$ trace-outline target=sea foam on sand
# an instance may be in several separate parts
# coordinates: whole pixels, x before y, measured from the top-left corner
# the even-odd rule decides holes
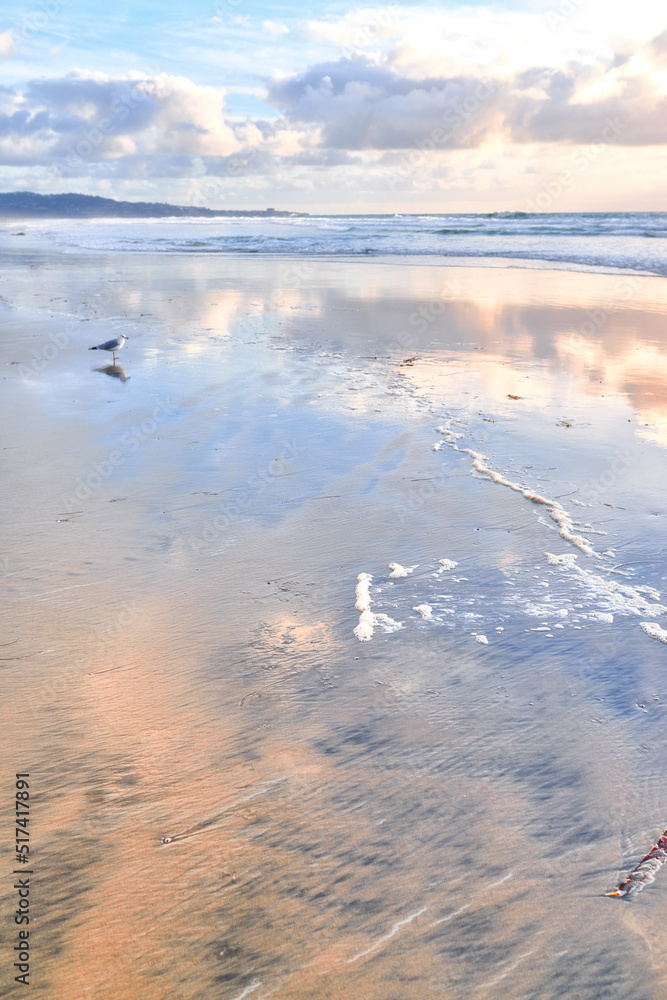
[[[389,575],[391,579],[405,578],[414,571],[414,569],[418,568],[418,564],[411,567],[405,567],[400,564],[392,561],[389,565],[389,569],[392,571]]]
[[[375,627],[379,624],[386,631],[392,632],[402,627],[402,623],[396,621],[384,614],[375,614],[369,609],[372,602],[370,595],[370,584],[373,578],[371,574],[361,572],[357,577],[357,585],[355,589],[356,601],[355,607],[360,613],[359,623],[353,631],[359,641],[370,641],[373,635]]]
[[[521,494],[524,498],[534,503],[545,506],[550,516],[558,526],[559,533],[563,539],[575,546],[586,555],[600,558],[589,540],[575,532],[573,520],[562,505],[558,501],[541,496],[520,484],[506,478],[501,474],[484,463],[486,459],[484,455],[470,448],[459,448],[458,442],[464,435],[459,432],[455,432],[445,425],[441,425],[434,429],[445,438],[446,443],[456,451],[469,455],[474,469],[481,474],[485,475],[494,482]]]
[[[663,643],[667,644],[667,630],[662,629],[657,623],[647,622],[643,622],[639,625],[645,633],[650,637],[655,639]]]

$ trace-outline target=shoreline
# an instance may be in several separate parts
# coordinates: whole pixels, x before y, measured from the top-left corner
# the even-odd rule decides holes
[[[70,258],[79,255],[85,259],[134,257],[161,260],[191,258],[241,261],[246,262],[259,259],[270,261],[287,262],[307,260],[323,264],[329,263],[352,264],[367,262],[382,265],[421,266],[507,270],[549,271],[579,274],[594,274],[649,278],[665,281],[667,274],[643,269],[599,264],[590,264],[527,256],[461,255],[449,255],[433,253],[388,253],[326,254],[308,251],[296,252],[267,252],[249,251],[245,253],[236,250],[211,252],[172,250],[159,253],[151,250],[85,249],[80,247],[68,248],[48,246],[36,241],[35,249],[58,258]],[[3,235],[28,235],[7,233]]]
[[[60,220],[56,226],[28,220],[18,234],[7,231],[7,241],[15,243],[27,238],[65,253],[99,251],[189,255],[203,252],[221,256],[237,253],[269,257],[325,255],[320,259],[365,258],[383,259],[388,248],[401,259],[434,257],[438,261],[461,266],[552,268],[597,273],[623,273],[666,276],[664,213],[564,213],[549,215],[498,215],[339,216],[235,218],[210,221],[199,218],[89,220],[76,221]]]

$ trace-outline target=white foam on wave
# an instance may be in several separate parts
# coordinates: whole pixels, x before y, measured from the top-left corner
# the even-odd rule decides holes
[[[388,575],[392,579],[405,578],[417,568],[419,564],[416,564],[411,567],[405,567],[395,561],[388,564],[389,568],[392,572]]]
[[[375,621],[375,617],[370,610],[370,605],[371,601],[369,587],[372,580],[372,574],[360,573],[357,578],[358,583],[355,592],[357,600],[355,606],[357,610],[361,612],[358,624],[353,631],[359,641],[369,641],[373,636]]]
[[[557,525],[560,536],[588,556],[600,557],[589,540],[576,532],[573,520],[564,507],[557,501],[538,494],[521,484],[508,479],[485,463],[487,459],[484,455],[469,448],[459,448],[457,441],[465,434],[453,431],[446,425],[435,427],[435,431],[443,435],[446,443],[456,451],[470,456],[474,470],[490,478],[493,482],[515,491],[531,502],[545,507],[551,518]]]
[[[656,589],[646,585],[639,585],[634,588],[637,592],[648,594],[653,600],[658,601],[661,595]]]
[[[488,645],[488,639],[485,635],[481,634],[477,634],[475,638],[478,643]]]
[[[661,642],[667,645],[667,630],[662,629],[657,623],[649,622],[643,622],[639,625],[648,636]]]
[[[521,494],[524,498],[536,504],[545,506],[550,516],[557,526],[561,537],[578,548],[586,555],[600,557],[593,547],[590,541],[581,535],[575,533],[574,522],[566,510],[559,502],[536,493],[520,484],[507,479],[498,472],[484,464],[485,456],[470,449],[460,449],[455,446],[458,451],[468,454],[473,460],[473,468],[479,473],[487,476],[494,482]]]
[[[428,619],[432,618],[432,609],[430,605],[426,604],[422,604],[415,607],[414,606],[412,610],[420,613],[423,619]]]
[[[439,559],[439,564],[440,562],[442,568],[437,570],[437,573],[440,574],[446,571],[450,571],[458,566],[458,562],[448,559]]]
[[[371,641],[376,625],[381,626],[385,631],[392,632],[402,628],[402,623],[396,621],[384,614],[375,614],[369,609],[372,602],[370,595],[370,585],[373,579],[372,574],[361,572],[357,577],[357,585],[355,589],[356,602],[355,607],[360,613],[359,623],[353,631],[359,641]]]
[[[566,553],[559,555],[548,552],[544,552],[550,565],[565,565],[572,568],[575,566],[575,562],[577,558],[576,554],[572,553]]]
[[[551,553],[545,553],[548,561],[551,565],[560,565],[580,577],[594,594],[605,600],[610,611],[655,617],[667,613],[667,607],[659,603],[651,603],[643,594],[647,594],[653,601],[657,602],[661,595],[654,588],[643,586],[634,587],[628,584],[623,584],[612,579],[603,578],[577,565],[576,560],[577,556],[570,553],[558,556]],[[604,621],[613,621],[613,615],[596,612],[595,616]]]
[[[444,436],[448,444],[455,444],[457,440],[463,438],[464,434],[460,432],[454,432],[447,425],[442,425],[435,428],[436,432]]]
[[[373,578],[371,574],[361,572],[357,577],[357,586],[355,589],[355,595],[357,599],[355,605],[356,609],[362,612],[370,609],[371,598],[370,597],[370,584]]]

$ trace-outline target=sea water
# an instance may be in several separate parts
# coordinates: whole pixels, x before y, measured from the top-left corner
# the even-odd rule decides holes
[[[541,264],[596,269],[617,268],[659,275],[667,275],[667,216],[663,213],[579,213],[537,214],[507,212],[483,214],[298,216],[270,218],[164,219],[149,220],[141,219],[30,221],[20,225],[25,232],[70,253],[80,250],[194,254],[365,255],[437,256],[448,258],[475,258],[479,263],[537,267]]]

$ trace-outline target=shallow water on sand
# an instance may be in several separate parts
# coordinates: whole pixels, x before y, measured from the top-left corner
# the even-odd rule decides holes
[[[1,262],[6,334],[1,357],[11,431],[2,455],[8,486],[3,500],[5,603],[6,784],[16,771],[30,771],[34,806],[34,993],[49,998],[350,998],[657,998],[667,996],[667,973],[658,935],[666,916],[667,873],[627,902],[603,897],[650,847],[665,825],[666,645],[642,632],[640,622],[665,623],[664,447],[667,439],[663,284],[660,279],[365,262],[90,256],[65,261],[28,248],[23,259]],[[356,639],[355,586],[360,573],[370,573],[371,612],[383,615],[368,642]],[[131,336],[116,364],[83,350],[120,332]],[[595,555],[560,536],[552,509],[563,509]],[[552,503],[535,503],[480,468]],[[389,577],[394,561],[407,575]]]

